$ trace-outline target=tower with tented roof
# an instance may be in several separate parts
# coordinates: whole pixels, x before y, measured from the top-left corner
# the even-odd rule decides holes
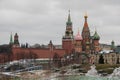
[[[90,35],[90,31],[88,26],[87,19],[88,18],[87,14],[85,14],[84,19],[85,19],[83,28],[82,32],[82,36],[83,40],[82,43],[82,47],[83,51],[87,52],[85,53],[90,53],[90,44],[91,46],[90,42],[91,38]]]
[[[15,33],[14,38],[13,48],[14,47],[20,47],[19,41],[19,37],[17,33]]]
[[[73,34],[72,23],[70,14],[70,10],[69,9],[68,19],[66,23],[66,27],[65,34],[62,39],[62,48],[65,49],[66,53],[70,53],[73,49],[73,42],[74,38]]]

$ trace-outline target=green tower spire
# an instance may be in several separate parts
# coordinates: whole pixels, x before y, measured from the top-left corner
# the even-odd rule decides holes
[[[70,14],[70,10],[69,9],[68,20],[66,23],[66,25],[72,25]]]
[[[13,44],[12,32],[10,36],[10,40],[9,44]]]

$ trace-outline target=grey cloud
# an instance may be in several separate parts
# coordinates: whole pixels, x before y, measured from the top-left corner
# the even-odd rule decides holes
[[[29,14],[33,13],[37,14],[35,13],[42,13],[40,14],[44,13],[43,14],[47,13],[48,9],[49,11],[51,7],[46,5],[52,4],[51,3],[51,1],[50,0],[46,0],[46,2],[44,2],[41,0],[34,0],[36,1],[30,0],[1,0],[0,5],[0,7],[1,9],[12,10],[24,12],[31,13]]]
[[[81,32],[83,27],[84,21],[84,14],[87,10],[88,14],[88,22],[91,32],[94,33],[95,29],[96,26],[97,28],[97,30],[101,38],[100,42],[105,43],[110,43],[111,40],[115,40],[117,44],[120,44],[119,41],[120,38],[118,37],[120,30],[119,25],[120,27],[120,4],[119,6],[120,0],[68,0],[70,1],[66,0],[0,0],[0,44],[5,43],[9,43],[9,37],[11,32],[15,33],[17,31],[20,37],[20,42],[23,43],[27,42],[31,44],[37,43],[46,44],[50,41],[48,40],[53,40],[55,44],[61,44],[61,39],[64,34],[68,12],[69,8],[71,11],[71,18],[73,22],[74,35],[75,34],[77,33],[78,26],[80,29]]]

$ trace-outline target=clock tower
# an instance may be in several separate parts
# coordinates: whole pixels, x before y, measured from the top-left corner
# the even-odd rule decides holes
[[[72,23],[70,15],[70,11],[69,10],[68,19],[66,23],[66,29],[65,34],[62,39],[62,48],[65,49],[66,53],[70,53],[73,49],[73,41],[74,39],[72,27]]]

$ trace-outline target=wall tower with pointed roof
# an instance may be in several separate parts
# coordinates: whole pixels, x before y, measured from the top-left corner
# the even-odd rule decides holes
[[[19,37],[17,33],[15,33],[14,39],[14,43],[13,47],[20,47],[19,42],[19,38],[18,40]]]
[[[69,10],[68,19],[66,23],[66,29],[65,34],[62,39],[62,48],[65,49],[66,53],[70,53],[72,51],[73,47],[73,39],[74,39],[72,27],[72,23],[70,13],[70,12]]]

